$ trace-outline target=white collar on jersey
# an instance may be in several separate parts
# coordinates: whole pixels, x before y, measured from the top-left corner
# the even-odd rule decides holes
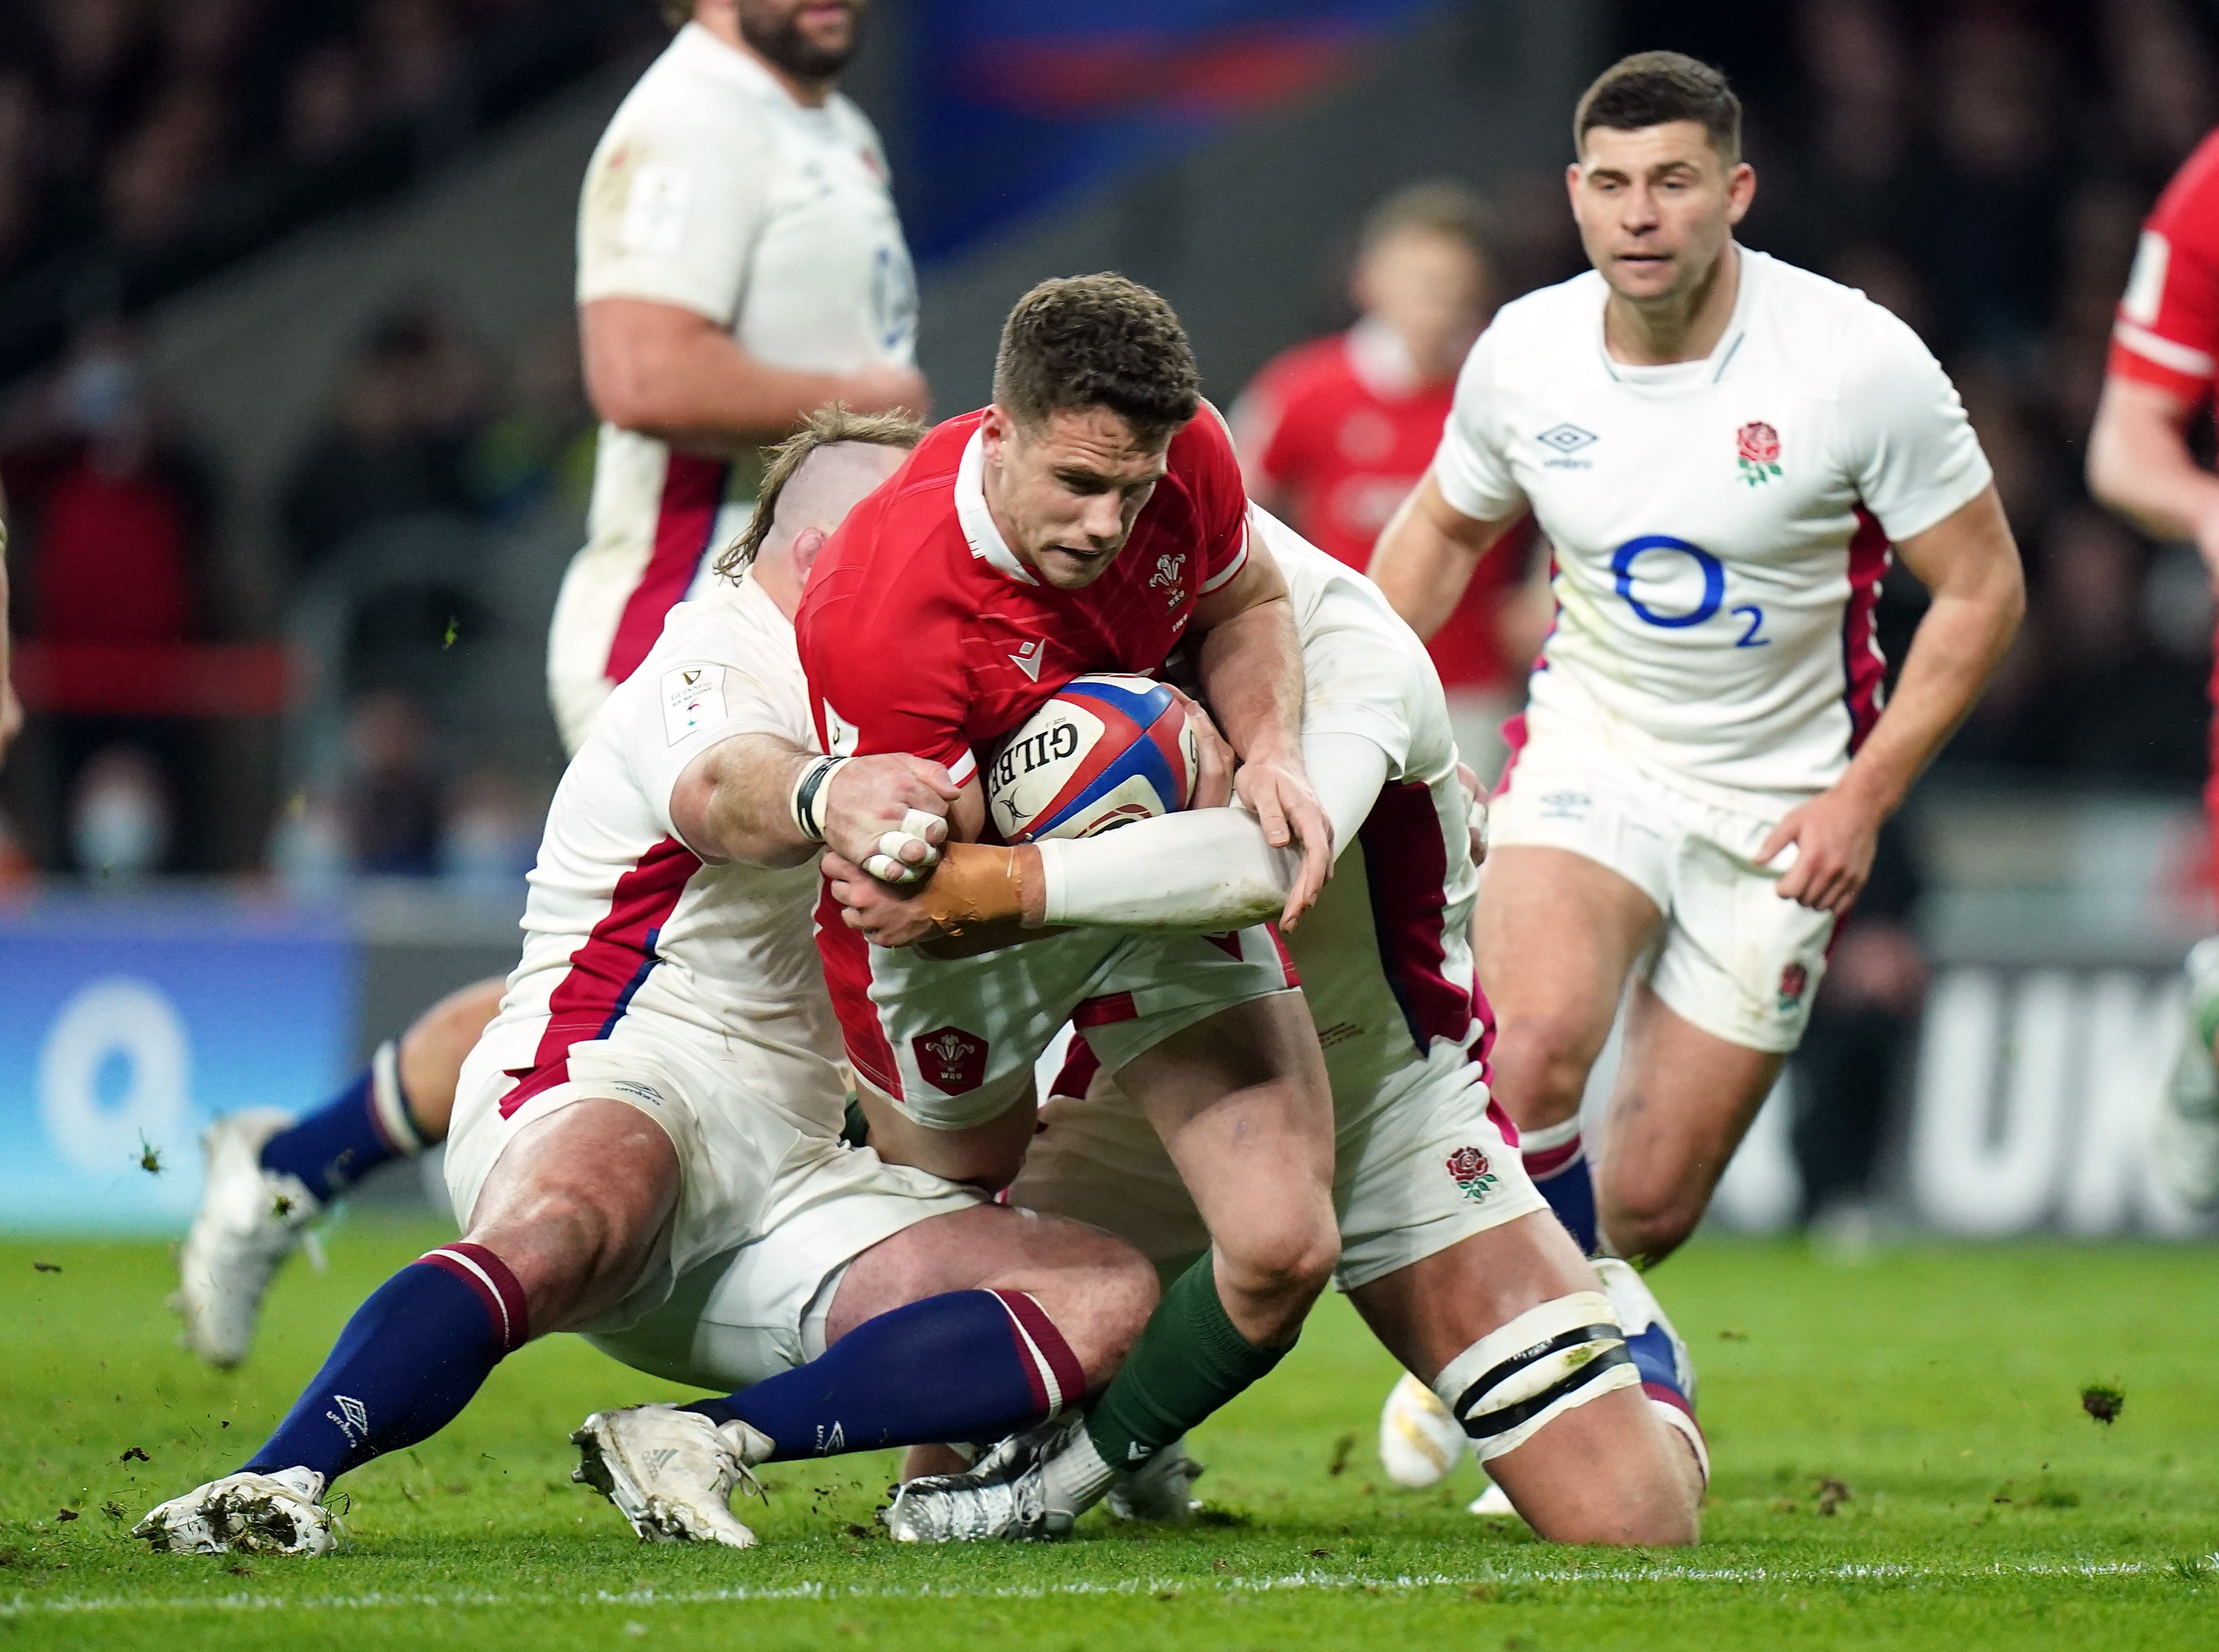
[[[1359,320],[1345,335],[1347,357],[1352,372],[1366,390],[1381,400],[1399,400],[1410,396],[1419,387],[1419,374],[1407,343],[1389,326],[1376,318],[1367,317]]]
[[[974,557],[984,560],[1006,577],[1028,585],[1038,585],[1038,581],[1011,551],[994,522],[983,492],[984,455],[981,432],[975,428],[964,450],[953,488],[959,521]]]
[[[1755,291],[1761,279],[1759,266],[1767,258],[1736,243],[1732,244],[1740,264],[1735,306],[1719,340],[1704,359],[1644,365],[1618,362],[1610,356],[1603,309],[1596,311],[1595,345],[1606,374],[1614,381],[1636,388],[1675,391],[1696,384],[1713,384],[1722,382],[1747,336]],[[1606,305],[1609,289],[1603,288]]]

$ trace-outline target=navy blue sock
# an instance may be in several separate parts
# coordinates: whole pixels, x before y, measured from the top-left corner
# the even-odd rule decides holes
[[[1015,1291],[968,1290],[929,1297],[879,1315],[855,1328],[816,1360],[724,1399],[703,1400],[687,1407],[718,1423],[741,1419],[775,1442],[769,1460],[782,1461],[858,1450],[946,1442],[993,1442],[1078,1403],[1085,1390],[1085,1373],[1064,1338],[1032,1297]]]
[[[382,1164],[423,1151],[399,1085],[395,1049],[390,1042],[381,1047],[370,1065],[325,1105],[269,1139],[258,1158],[264,1170],[295,1176],[319,1202],[327,1201]]]
[[[1551,1140],[1563,1133],[1562,1126],[1546,1131],[1522,1132],[1520,1144],[1526,1168],[1539,1192],[1586,1255],[1594,1256],[1599,1250],[1599,1225],[1591,1164],[1583,1153],[1583,1142],[1575,1122],[1568,1137],[1561,1141]]]
[[[433,1251],[387,1280],[350,1319],[327,1360],[274,1433],[245,1467],[264,1472],[304,1465],[332,1479],[380,1456],[425,1439],[457,1416],[500,1359],[527,1340],[524,1290],[494,1252],[475,1244],[457,1242]]]

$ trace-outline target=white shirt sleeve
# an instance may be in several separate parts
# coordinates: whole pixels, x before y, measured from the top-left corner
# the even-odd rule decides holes
[[[793,693],[729,659],[680,658],[646,668],[626,686],[635,692],[624,741],[626,761],[659,828],[678,836],[670,812],[671,798],[681,773],[701,754],[726,739],[746,734],[771,735],[806,751],[817,748],[812,730]]]
[[[1218,931],[1277,916],[1300,867],[1299,853],[1271,848],[1254,814],[1237,806],[1178,812],[1081,840],[1048,840],[1040,843],[1047,924],[1083,924],[1116,928]],[[1370,739],[1350,734],[1319,735],[1306,728],[1302,743],[1306,767],[1333,828],[1336,856],[1355,840],[1389,776],[1389,755]]]
[[[1476,521],[1497,522],[1516,515],[1526,501],[1507,464],[1506,436],[1499,425],[1495,382],[1497,332],[1491,326],[1475,345],[1460,373],[1451,413],[1433,462],[1433,475],[1449,506]]]
[[[718,110],[662,104],[624,110],[606,134],[589,164],[581,196],[578,227],[578,303],[606,297],[629,297],[674,304],[729,327],[739,312],[753,247],[768,213],[768,189],[764,162],[770,139],[745,106],[732,99]]]
[[[1846,342],[1849,355],[1841,388],[1838,462],[1892,542],[1901,542],[1936,525],[1978,495],[1991,480],[1992,471],[1953,384],[1930,351],[1906,324],[1876,304],[1868,304],[1862,326]]]

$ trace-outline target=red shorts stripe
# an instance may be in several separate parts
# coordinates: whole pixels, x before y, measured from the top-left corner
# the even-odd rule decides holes
[[[1034,1298],[1020,1291],[996,1290],[996,1294],[1022,1334],[1020,1351],[1028,1352],[1029,1377],[1048,1419],[1078,1403],[1086,1393],[1084,1369],[1059,1330]],[[1045,1374],[1032,1369],[1029,1354],[1035,1351],[1047,1363]],[[1042,1379],[1043,1374],[1053,1385],[1053,1391]],[[1029,1340],[1029,1351],[1022,1347]]]

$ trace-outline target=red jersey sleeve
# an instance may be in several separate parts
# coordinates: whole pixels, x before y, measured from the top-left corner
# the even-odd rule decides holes
[[[2208,394],[2219,368],[2219,131],[2202,142],[2165,189],[2146,223],[2129,283],[2117,310],[2107,369],[2109,375],[2151,383],[2191,401]]]
[[[1289,488],[1303,469],[1295,451],[1296,432],[1289,419],[1293,397],[1299,386],[1297,352],[1288,352],[1265,366],[1234,404],[1229,420],[1246,478],[1262,493]]]
[[[811,715],[825,753],[837,756],[907,754],[944,765],[958,786],[970,779],[978,767],[967,736],[970,696],[960,666],[960,618],[945,602],[892,570],[873,567],[873,544],[886,525],[876,497],[852,513],[827,545],[809,581],[797,619],[797,644],[810,691]]]
[[[1203,593],[1217,590],[1234,578],[1246,563],[1248,496],[1228,425],[1214,405],[1205,401],[1202,411],[1177,440],[1189,450],[1179,460],[1186,484],[1195,505],[1202,550]]]

